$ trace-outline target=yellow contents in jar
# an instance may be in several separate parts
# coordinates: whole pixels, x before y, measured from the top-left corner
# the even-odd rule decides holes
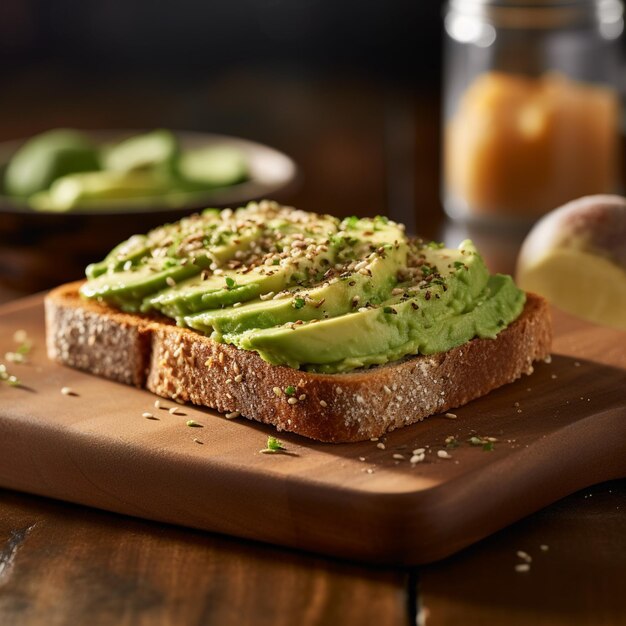
[[[537,78],[533,78],[499,72],[490,72],[481,75],[469,86],[461,98],[457,111],[447,126],[445,136],[445,172],[448,202],[467,208],[468,214],[530,216],[538,216],[578,196],[614,191],[618,162],[618,124],[619,104],[616,92],[609,88],[573,81],[559,74],[549,73]]]

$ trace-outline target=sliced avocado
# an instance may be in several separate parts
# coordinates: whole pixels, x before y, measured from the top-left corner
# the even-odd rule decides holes
[[[368,236],[360,240],[360,244],[355,251],[357,258],[367,259],[361,272],[354,269],[355,261],[338,269],[329,270],[323,283],[310,288],[296,288],[280,293],[273,299],[274,294],[265,292],[266,298],[237,307],[231,307],[209,311],[185,317],[184,324],[208,334],[214,332],[213,338],[241,333],[252,328],[266,328],[300,320],[324,319],[350,312],[367,303],[376,304],[389,297],[391,290],[398,283],[396,275],[397,268],[406,265],[408,246],[403,232],[394,222],[387,222],[381,227],[373,220],[366,219],[358,221],[361,233],[367,232]],[[226,341],[232,342],[232,338],[225,338]],[[373,231],[374,223],[378,227]]]
[[[409,310],[410,303],[381,307],[338,317],[334,319],[287,329],[269,329],[264,337],[256,336],[251,331],[249,341],[241,341],[241,347],[255,350],[268,362],[296,367],[302,365],[308,370],[331,373],[390,362],[408,355],[444,352],[475,337],[493,337],[506,325],[516,318],[522,310],[525,298],[524,293],[516,288],[510,277],[499,275],[490,278],[484,297],[476,301],[476,307],[462,313],[440,311],[435,319],[423,319],[418,310]],[[344,337],[340,342],[328,342],[335,334]],[[396,310],[394,315],[388,309]]]
[[[27,197],[47,189],[57,179],[68,174],[101,169],[97,149],[85,135],[77,131],[65,129],[58,129],[46,132],[36,136],[24,143],[12,157],[5,172],[4,187],[9,194]]]
[[[143,265],[129,271],[106,273],[82,285],[80,289],[81,295],[88,298],[95,298],[103,300],[127,312],[137,312],[140,308],[140,303],[146,295],[163,288],[171,281],[178,282],[200,272],[201,268],[192,264],[182,266],[177,264],[172,266],[166,266],[160,269],[150,265]]]
[[[177,138],[171,131],[160,129],[148,133],[130,137],[104,151],[103,156],[103,165],[108,170],[125,173],[132,172],[157,172],[163,179],[168,180],[173,172],[179,151]]]
[[[126,264],[130,261],[130,267],[138,261],[145,257],[150,251],[149,238],[145,235],[133,235],[132,237],[118,245],[110,252],[104,260],[99,262],[90,264],[86,269],[86,274],[88,278],[93,279],[109,271],[118,271],[125,268],[130,269]]]
[[[178,159],[177,170],[182,182],[181,187],[189,189],[207,189],[232,185],[246,180],[249,176],[248,164],[242,151],[233,147],[217,145],[183,152]]]
[[[84,297],[100,299],[128,311],[139,311],[145,296],[170,288],[177,283],[208,270],[216,263],[224,263],[250,247],[251,243],[256,241],[261,233],[261,226],[253,220],[238,220],[238,225],[227,215],[221,214],[213,209],[151,231],[146,237],[132,238],[112,251],[103,262],[89,266],[87,270],[90,280],[79,289]]]
[[[448,251],[440,259],[439,266],[445,266],[445,270],[436,273],[442,278],[399,285],[404,291],[376,307],[362,308],[357,312],[317,322],[248,331],[232,338],[235,345],[244,349],[255,350],[267,361],[292,367],[304,367],[315,371],[336,372],[395,360],[409,354],[427,354],[447,350],[476,336],[494,336],[501,327],[494,319],[508,323],[518,315],[523,305],[523,293],[519,291],[507,276],[491,282],[486,265],[467,242],[457,256]],[[428,254],[431,263],[437,259],[437,254]]]
[[[179,318],[208,309],[247,301],[270,291],[279,291],[293,285],[310,281],[313,277],[318,278],[336,261],[338,242],[331,243],[331,239],[338,230],[338,219],[327,216],[316,216],[312,219],[302,212],[293,211],[268,217],[262,224],[263,232],[258,243],[235,263],[227,264],[224,269],[218,268],[219,274],[195,277],[174,287],[168,288],[146,299],[141,307],[143,311],[157,310],[166,315]]]
[[[69,174],[56,179],[51,185],[49,190],[40,192],[30,197],[30,202],[37,210],[59,212],[68,211],[75,208],[89,208],[93,205],[98,206],[104,201],[156,196],[168,193],[169,187],[166,182],[147,172],[122,172],[98,171]]]

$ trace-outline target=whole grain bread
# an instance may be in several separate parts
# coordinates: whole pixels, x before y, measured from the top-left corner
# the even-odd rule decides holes
[[[166,317],[130,315],[78,295],[79,281],[54,289],[45,299],[48,355],[52,360],[119,382],[146,388],[159,396],[212,408],[231,417],[240,415],[318,440],[328,442],[352,442],[380,436],[387,432],[462,405],[533,371],[533,361],[546,358],[550,353],[551,327],[548,305],[540,296],[529,294],[521,316],[494,339],[475,339],[445,353],[411,357],[382,366],[340,374],[316,374],[268,364],[255,353],[216,342],[193,331],[177,327]],[[296,391],[291,395],[285,395],[285,388],[292,386]]]

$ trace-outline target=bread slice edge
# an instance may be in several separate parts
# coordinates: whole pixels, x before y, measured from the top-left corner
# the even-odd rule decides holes
[[[254,353],[216,342],[191,330],[177,327],[168,318],[127,314],[97,302],[80,298],[78,291],[81,282],[60,286],[45,297],[47,347],[49,359],[115,381],[144,388],[162,397],[215,409],[229,417],[242,416],[323,442],[355,442],[381,436],[394,429],[414,423],[431,415],[451,410],[533,371],[533,362],[549,357],[552,337],[549,307],[543,298],[529,293],[522,314],[494,339],[474,339],[445,353],[415,356],[382,366],[340,374],[317,374],[269,364]],[[287,386],[297,390],[291,396],[285,393]]]

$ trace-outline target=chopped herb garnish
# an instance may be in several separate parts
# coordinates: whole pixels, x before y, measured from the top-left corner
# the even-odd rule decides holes
[[[431,241],[426,246],[427,248],[432,249],[440,249],[444,248],[445,244],[443,242],[439,242]]]
[[[457,269],[466,268],[465,264],[460,261],[454,261],[453,266],[454,264],[455,269]]]
[[[460,444],[460,442],[454,436],[450,436],[445,439],[446,448],[452,449],[457,448]]]
[[[305,303],[305,299],[301,297],[296,297],[293,302],[292,306],[296,309],[300,309],[304,307]]]
[[[268,454],[273,454],[277,453],[286,452],[286,448],[280,440],[273,436],[269,436],[267,441],[266,448],[260,450],[261,453]]]
[[[236,281],[231,277],[227,276],[226,278],[225,276],[225,282],[228,289],[231,289],[236,286]]]
[[[291,386],[287,386],[284,391],[287,396],[292,396],[296,393],[296,389],[295,387],[290,385]]]
[[[382,311],[386,314],[397,314],[397,312],[395,308],[389,306],[385,306]]]
[[[266,445],[267,449],[274,451],[284,450],[286,449],[282,442],[275,437],[269,435]]]
[[[483,451],[493,451],[494,449],[494,443],[490,441],[487,441],[482,447]]]
[[[423,276],[428,276],[436,272],[435,268],[432,267],[428,265],[425,264],[421,266],[421,269]]]

